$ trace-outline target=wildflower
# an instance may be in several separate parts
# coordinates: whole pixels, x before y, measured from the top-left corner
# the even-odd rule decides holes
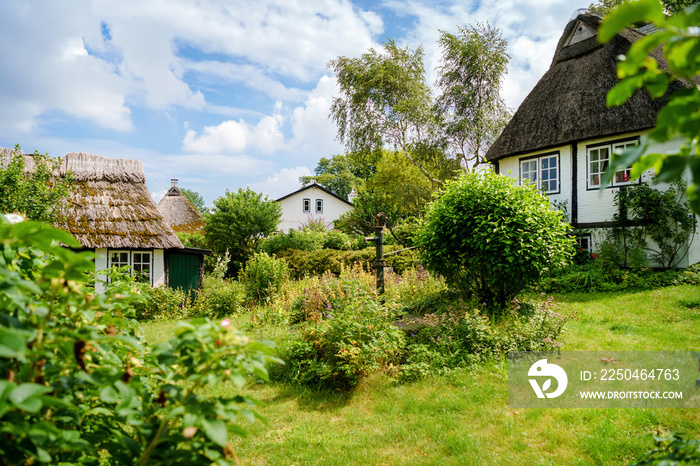
[[[413,337],[414,337],[414,333],[412,332],[410,336]]]
[[[230,326],[231,324],[231,322],[229,318],[224,318],[221,323],[221,327],[226,328]]]
[[[332,314],[328,314],[327,317],[327,318],[331,319],[329,318],[333,318]]]

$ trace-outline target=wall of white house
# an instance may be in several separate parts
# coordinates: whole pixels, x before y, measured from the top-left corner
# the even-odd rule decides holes
[[[165,270],[164,249],[155,249],[150,251],[152,253],[151,264],[151,282],[153,287],[162,286],[166,285],[165,274]],[[95,251],[96,255],[95,262],[95,270],[104,270],[109,267],[108,252],[111,251],[105,248],[96,248]],[[95,285],[95,294],[103,294],[105,290],[103,283],[98,281]],[[98,275],[98,278],[103,281],[107,279],[104,275]],[[132,251],[125,249],[117,249],[120,251]]]
[[[578,182],[577,187],[578,206],[577,213],[577,224],[597,224],[611,220],[616,212],[614,201],[615,192],[619,190],[619,187],[598,188],[589,186],[589,166],[587,150],[590,146],[627,140],[639,137],[642,133],[637,132],[610,137],[587,140],[576,145]],[[517,179],[520,184],[521,161],[552,153],[559,152],[559,169],[560,189],[558,193],[548,194],[549,199],[553,204],[565,202],[569,217],[572,213],[573,200],[572,195],[573,166],[572,147],[569,145],[525,154],[518,156],[499,160],[499,173]],[[700,228],[691,239],[687,255],[677,266],[684,267],[700,262]],[[677,150],[683,141],[678,139],[663,143],[651,142],[649,151],[664,153]],[[591,247],[594,252],[605,239],[606,228],[590,228],[582,231],[590,233]],[[653,173],[649,171],[642,175],[642,181],[649,182]],[[665,183],[653,184],[654,189],[666,189],[669,185]],[[656,244],[650,241],[648,245],[651,250],[656,249]],[[685,179],[687,183],[690,179],[690,174],[686,172]]]
[[[317,188],[313,187],[311,188],[279,201],[282,211],[282,219],[278,227],[278,231],[287,232],[291,229],[299,229],[303,224],[308,224],[309,220],[318,221],[322,219],[331,229],[334,228],[334,222],[343,214],[353,209],[352,206],[342,202],[338,199]],[[316,200],[320,199],[323,203],[323,212],[316,212]],[[310,199],[309,212],[304,212],[304,199]]]
[[[555,153],[559,154],[559,162],[558,179],[559,189],[557,193],[547,194],[548,199],[554,204],[563,203],[569,216],[568,220],[570,221],[572,202],[571,198],[572,186],[571,146],[562,146],[556,148],[529,153],[521,156],[507,158],[499,161],[499,173],[518,180],[518,184],[522,184],[520,177],[520,161],[542,155]]]
[[[107,269],[108,265],[107,248],[96,248],[95,251],[96,255],[95,262],[95,270],[98,271]],[[95,287],[95,294],[103,294],[105,290],[102,282],[96,280]],[[107,278],[103,275],[98,275],[97,278],[103,281]]]
[[[164,249],[154,249],[153,252],[153,268],[152,285],[153,287],[162,286],[166,285],[165,276],[165,270]]]

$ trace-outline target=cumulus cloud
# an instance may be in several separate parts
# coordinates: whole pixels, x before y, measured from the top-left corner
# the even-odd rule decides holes
[[[250,185],[251,189],[257,192],[261,192],[273,199],[277,199],[285,195],[293,192],[301,188],[301,184],[298,179],[303,176],[310,176],[312,173],[309,167],[301,166],[290,168],[284,168],[262,181],[257,182]]]
[[[206,154],[238,153],[251,149],[264,154],[273,154],[284,145],[284,136],[281,130],[281,126],[283,119],[280,114],[276,113],[272,115],[262,117],[256,125],[252,126],[243,119],[236,121],[230,120],[224,121],[218,125],[205,127],[199,136],[195,130],[189,129],[186,133],[182,145],[183,151]]]
[[[332,102],[332,97],[339,94],[337,79],[323,75],[316,87],[309,95],[303,105],[294,109],[292,113],[292,124],[293,138],[290,144],[295,152],[317,160],[321,157],[325,157],[344,152],[342,145],[336,139],[337,128],[329,117],[330,106]]]

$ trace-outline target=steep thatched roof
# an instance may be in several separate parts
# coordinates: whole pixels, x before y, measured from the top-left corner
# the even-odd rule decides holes
[[[182,193],[179,187],[175,184],[170,188],[165,196],[161,199],[157,205],[158,210],[161,212],[172,228],[176,231],[191,231],[196,230],[202,227],[204,223],[202,216],[196,208]]]
[[[71,153],[62,158],[57,175],[62,176],[71,171],[76,182],[76,187],[73,195],[64,206],[65,221],[57,226],[68,231],[86,248],[183,248],[182,244],[157,208],[146,187],[142,163],[136,160],[114,159],[83,153]],[[1,149],[2,163],[7,164],[13,155],[13,149]],[[25,155],[25,170],[30,171],[34,165],[32,155]]]
[[[643,34],[632,29],[624,30],[604,46],[597,41],[597,31],[601,21],[597,15],[583,14],[569,22],[558,44],[551,66],[522,103],[500,136],[487,152],[487,160],[494,161],[505,157],[563,145],[587,139],[650,129],[656,125],[656,115],[666,101],[652,98],[646,90],[639,90],[622,106],[610,108],[606,107],[606,95],[617,83],[617,57],[626,52],[632,43],[642,38]],[[667,66],[659,49],[653,55],[662,67]],[[671,86],[683,86],[677,82]]]

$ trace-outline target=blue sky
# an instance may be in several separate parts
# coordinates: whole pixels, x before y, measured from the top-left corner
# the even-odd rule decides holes
[[[515,109],[549,66],[556,43],[575,10],[589,5],[571,0],[500,0],[476,1],[418,0],[414,1],[276,0],[25,0],[0,2],[0,147],[11,147],[19,143],[25,152],[37,151],[60,157],[69,152],[88,152],[108,157],[140,159],[144,164],[149,189],[157,201],[169,187],[171,178],[178,178],[181,186],[200,192],[208,206],[226,191],[248,186],[275,199],[299,188],[298,176],[311,174],[320,158],[345,152],[335,138],[337,130],[328,118],[330,101],[337,92],[334,78],[325,64],[340,55],[356,57],[390,37],[403,46],[424,45],[429,81],[433,83],[440,54],[436,43],[440,29],[455,33],[457,27],[483,21],[501,29],[509,44],[510,64],[503,91],[507,105]]]

